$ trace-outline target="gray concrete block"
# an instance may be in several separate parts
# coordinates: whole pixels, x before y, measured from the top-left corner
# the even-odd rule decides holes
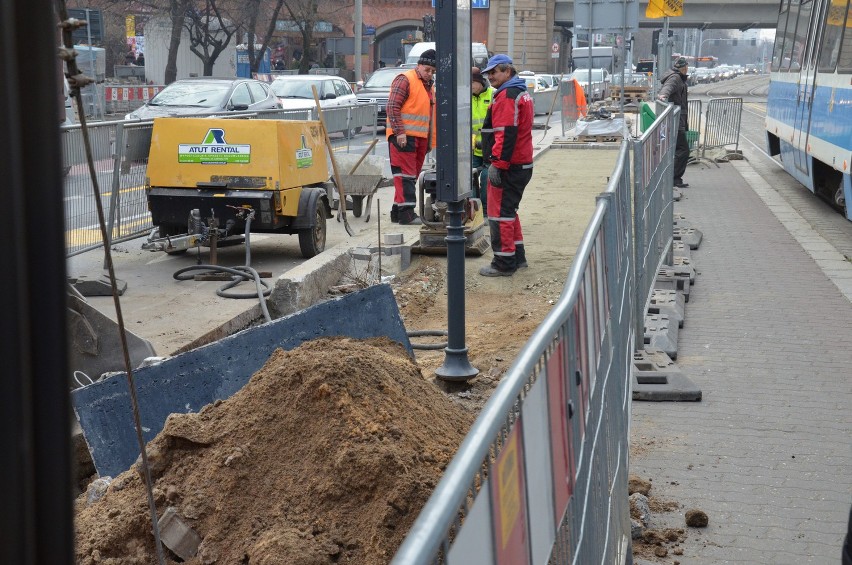
[[[702,397],[702,392],[689,378],[684,375],[672,359],[663,351],[648,346],[647,349],[634,352],[632,383],[632,396],[633,400],[650,401],[699,401]]]
[[[327,295],[329,288],[338,282],[349,267],[351,259],[350,248],[337,246],[329,249],[281,275],[276,282],[272,292],[267,301],[268,308],[274,317],[284,316],[302,310],[324,299]]]
[[[404,243],[404,234],[400,233],[385,233],[383,237],[384,241],[384,245],[388,246],[395,245],[400,245]]]
[[[158,525],[160,532],[160,537],[163,544],[176,555],[184,561],[189,559],[195,556],[201,543],[202,539],[181,517],[177,512],[177,508],[169,506],[166,510],[163,515],[158,521]]]
[[[702,239],[702,233],[700,230],[693,228],[678,228],[673,229],[673,239],[681,241],[692,249],[697,249],[699,246]]]
[[[372,257],[373,251],[369,248],[357,247],[352,249],[351,256],[353,260],[370,261]]]
[[[691,251],[687,245],[680,241],[673,241],[672,246],[673,257],[684,257],[691,258]]]
[[[632,390],[632,399],[638,401],[700,401],[702,397],[702,391],[687,377],[681,373],[675,372],[666,373],[634,371]]]
[[[644,325],[644,345],[663,351],[673,359],[677,359],[678,324],[664,315],[646,315]]]
[[[676,290],[683,293],[685,302],[689,302],[690,288],[691,287],[688,275],[677,274],[673,269],[664,266],[658,273],[654,283],[653,288],[667,290]]]
[[[679,328],[683,327],[685,314],[685,302],[683,294],[675,290],[653,289],[651,295],[648,308],[648,314],[659,314],[667,316],[671,320],[676,322]]]
[[[688,276],[691,284],[695,284],[696,270],[690,257],[674,256],[673,258],[672,265],[668,267],[674,270],[676,275]]]
[[[362,338],[385,336],[402,344],[413,358],[413,352],[392,291],[388,285],[380,284],[331,300],[327,300],[312,307],[262,325],[250,328],[211,344],[170,358],[157,365],[142,368],[134,372],[139,409],[146,442],[154,438],[162,429],[166,419],[172,413],[192,413],[219,399],[225,399],[237,392],[266,361],[275,349],[291,350],[306,341],[320,337],[339,336]],[[97,471],[102,476],[116,476],[131,466],[138,457],[138,448],[127,380],[121,373],[71,392],[72,404]]]
[[[673,360],[664,351],[648,346],[644,349],[635,351],[633,364],[635,369],[639,371],[657,371],[661,372],[674,371],[678,370]]]

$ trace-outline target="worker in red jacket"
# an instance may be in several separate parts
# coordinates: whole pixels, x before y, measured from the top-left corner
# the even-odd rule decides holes
[[[534,104],[523,79],[519,78],[510,58],[502,53],[491,57],[482,73],[487,76],[492,87],[496,89],[483,126],[483,154],[489,156],[490,165],[488,170],[487,209],[491,238],[491,245],[494,257],[490,265],[480,270],[480,275],[493,277],[513,275],[518,268],[527,268],[527,263],[520,220],[517,212],[525,188],[532,176],[533,158],[532,130],[534,110]]]

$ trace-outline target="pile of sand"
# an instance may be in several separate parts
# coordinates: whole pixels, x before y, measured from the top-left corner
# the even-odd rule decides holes
[[[387,339],[359,340],[336,338],[311,341],[290,352],[276,351],[243,389],[229,399],[206,406],[199,414],[172,415],[148,448],[159,516],[171,505],[203,539],[197,556],[186,563],[288,565],[344,563],[388,563],[471,425],[473,416],[422,378],[419,370],[400,345]],[[103,498],[87,506],[85,494],[77,500],[77,563],[82,564],[148,564],[157,563],[143,482],[135,469],[116,477]]]

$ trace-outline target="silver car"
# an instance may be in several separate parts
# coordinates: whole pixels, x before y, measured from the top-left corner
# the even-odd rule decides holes
[[[249,111],[280,108],[279,104],[268,84],[257,80],[244,78],[233,78],[229,79],[205,77],[178,80],[169,85],[143,106],[126,115],[125,119],[132,120],[136,119],[145,120],[162,117],[211,114],[235,111]]]

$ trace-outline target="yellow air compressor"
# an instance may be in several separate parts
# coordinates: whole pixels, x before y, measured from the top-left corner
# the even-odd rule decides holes
[[[146,193],[155,228],[144,248],[178,254],[192,247],[208,245],[214,235],[219,243],[242,239],[247,224],[250,232],[298,234],[301,253],[306,259],[324,251],[326,239],[326,219],[331,217],[330,193],[331,187],[324,136],[319,121],[250,120],[193,118],[160,118],[154,120],[146,181]]]

